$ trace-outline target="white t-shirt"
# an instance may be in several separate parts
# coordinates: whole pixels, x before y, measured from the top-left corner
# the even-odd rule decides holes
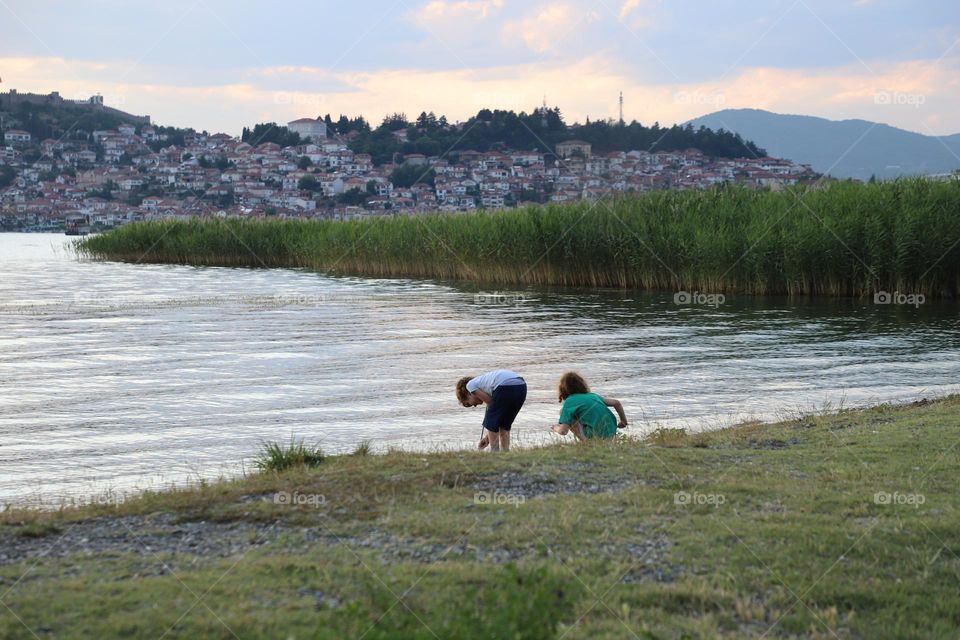
[[[469,381],[466,386],[467,389],[471,394],[479,389],[491,396],[496,388],[503,385],[515,385],[523,383],[522,378],[515,372],[508,370],[496,370],[481,375],[474,378]]]

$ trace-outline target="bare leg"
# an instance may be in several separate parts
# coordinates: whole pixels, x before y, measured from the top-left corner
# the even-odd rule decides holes
[[[509,451],[510,447],[510,431],[503,429],[499,430],[500,436],[500,447],[501,451],[505,452]]]
[[[500,432],[487,431],[486,433],[490,445],[490,449],[492,452],[496,452],[500,451]]]

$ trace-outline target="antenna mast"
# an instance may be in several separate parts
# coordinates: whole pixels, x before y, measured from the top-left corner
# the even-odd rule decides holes
[[[624,100],[623,93],[621,90],[619,97],[619,121],[621,126],[625,125],[624,114]]]

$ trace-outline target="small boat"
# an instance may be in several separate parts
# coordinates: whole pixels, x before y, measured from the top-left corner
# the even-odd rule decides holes
[[[67,217],[65,221],[65,228],[64,226],[65,235],[72,236],[84,236],[91,233],[91,229],[89,216],[80,214],[75,214]]]

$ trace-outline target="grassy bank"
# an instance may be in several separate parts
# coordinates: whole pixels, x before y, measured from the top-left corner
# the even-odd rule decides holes
[[[868,295],[880,290],[922,294],[929,298],[958,293],[960,266],[960,182],[903,181],[867,185],[838,183],[819,189],[798,188],[778,193],[737,188],[720,188],[708,191],[665,191],[593,203],[576,203],[503,212],[373,219],[345,222],[213,220],[135,224],[81,241],[81,253],[99,259],[200,265],[299,267],[370,276],[397,276],[476,281],[496,285],[553,285],[798,295]]]
[[[497,456],[472,453],[357,455],[323,458],[316,468],[301,467],[178,492],[150,494],[117,506],[102,505],[59,513],[9,512],[0,515],[0,637],[265,638],[667,638],[690,637],[953,638],[960,623],[960,511],[957,494],[960,397],[906,407],[885,407],[767,425],[751,424],[702,435],[660,431],[645,442],[552,447]]]

